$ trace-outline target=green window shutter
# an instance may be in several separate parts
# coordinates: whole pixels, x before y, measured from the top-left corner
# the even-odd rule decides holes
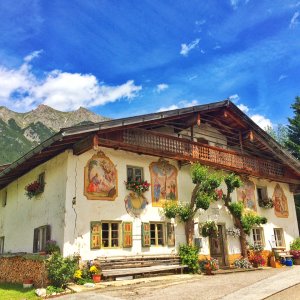
[[[51,226],[50,225],[46,225],[46,241],[52,240],[51,239]]]
[[[170,223],[167,223],[167,245],[170,246],[175,246],[175,231],[174,224]]]
[[[101,222],[91,222],[91,226],[90,241],[90,248],[93,249],[100,249],[101,247]]]
[[[150,247],[150,223],[142,223],[142,247]]]
[[[39,230],[40,229],[36,228],[34,230],[33,246],[33,253],[39,252],[38,251],[38,240]]]
[[[123,246],[124,248],[128,248],[132,247],[132,222],[123,222]]]

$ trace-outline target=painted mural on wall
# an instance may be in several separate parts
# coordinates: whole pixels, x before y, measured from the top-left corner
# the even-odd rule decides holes
[[[242,201],[245,207],[256,211],[257,210],[256,206],[255,193],[255,186],[253,182],[249,180],[245,180],[244,179],[243,184],[240,188],[237,189],[237,197],[238,201]]]
[[[289,215],[287,198],[284,193],[283,189],[282,188],[279,184],[276,184],[272,198],[274,202],[274,206],[275,214],[277,217],[283,218],[287,218]]]
[[[139,195],[133,192],[130,192],[129,195],[126,196],[125,201],[125,207],[129,215],[133,216],[134,217],[140,217],[143,213],[148,203],[147,200],[143,195]]]
[[[177,186],[177,171],[176,167],[170,164],[165,160],[161,159],[157,162],[150,163],[151,184],[152,206],[158,207],[162,207],[166,201],[178,201]]]
[[[117,183],[117,171],[115,166],[111,160],[100,150],[98,153],[92,156],[85,167],[84,186],[84,195],[90,200],[116,200],[118,188]]]

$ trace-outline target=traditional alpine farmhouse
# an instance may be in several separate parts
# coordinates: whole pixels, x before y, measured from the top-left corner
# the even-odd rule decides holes
[[[289,248],[290,242],[299,235],[293,194],[300,192],[300,163],[228,99],[220,102],[120,119],[62,129],[56,134],[13,163],[0,168],[0,253],[33,252],[43,251],[47,240],[56,240],[64,256],[77,253],[85,260],[108,256],[127,256],[143,254],[171,254],[177,252],[179,244],[186,243],[184,225],[176,219],[167,219],[162,212],[163,204],[169,201],[190,202],[193,186],[190,173],[191,163],[198,162],[225,173],[236,172],[245,184],[233,192],[232,201],[242,201],[246,207],[267,218],[268,223],[252,229],[248,239],[249,244],[259,245],[268,251],[273,247]],[[221,201],[217,201],[205,212],[200,210],[195,219],[195,243],[200,246],[200,255],[210,255],[217,258],[222,265],[227,265],[241,254],[240,246],[231,217]],[[219,234],[215,237],[203,238],[198,227],[207,220],[213,220],[218,224]],[[218,191],[221,195],[227,185],[223,183]],[[136,187],[129,184],[136,182],[143,183]],[[132,191],[138,188],[142,189],[139,194]]]

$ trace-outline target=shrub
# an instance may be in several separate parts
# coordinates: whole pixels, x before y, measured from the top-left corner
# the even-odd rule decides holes
[[[46,241],[45,250],[47,254],[51,254],[55,252],[56,252],[60,253],[60,249],[55,240],[48,240]]]
[[[68,282],[72,280],[75,272],[78,268],[78,260],[73,258],[74,257],[68,257],[64,258],[60,253],[54,252],[50,257],[47,262],[47,264],[48,278],[53,286],[58,287],[60,288],[65,286]]]
[[[204,210],[207,210],[209,208],[210,204],[210,200],[208,195],[201,193],[200,192],[197,196],[196,201],[196,208],[200,208]]]
[[[170,219],[173,218],[175,218],[178,212],[179,208],[177,202],[173,201],[169,201],[165,203],[163,207],[163,212],[165,216],[166,217]]]
[[[247,258],[241,258],[234,261],[234,266],[238,268],[247,269],[253,268],[252,267],[252,265]]]
[[[235,218],[241,219],[244,207],[242,202],[233,202],[235,203],[230,203],[229,205],[229,209],[233,216],[237,217]]]
[[[290,249],[293,250],[300,250],[300,237],[296,238],[290,245]]]
[[[193,212],[189,205],[190,204],[185,204],[187,205],[182,205],[178,207],[178,214],[180,218],[181,221],[184,222],[188,221],[190,217],[192,217]]]
[[[50,285],[51,286],[47,286],[46,291],[47,295],[52,295],[54,293],[60,293],[64,292],[64,289],[59,287],[57,287]]]
[[[190,273],[195,273],[197,272],[199,268],[198,259],[199,248],[195,246],[184,245],[180,245],[179,248],[179,254],[181,261],[181,263],[187,265]]]
[[[251,212],[247,212],[249,213],[244,214],[241,219],[242,225],[245,233],[249,235],[251,230],[255,225],[266,224],[267,222],[267,218],[256,215]]]

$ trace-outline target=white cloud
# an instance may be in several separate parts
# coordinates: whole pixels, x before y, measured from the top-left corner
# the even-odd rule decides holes
[[[252,115],[251,118],[253,121],[263,129],[266,129],[268,127],[273,127],[273,125],[270,119],[267,118],[259,114],[254,114],[256,115]]]
[[[249,109],[246,105],[242,104],[240,104],[236,106],[245,113],[246,113],[250,110]]]
[[[240,98],[238,94],[233,94],[235,95],[232,95],[228,97],[230,101],[234,102],[232,103],[237,103],[238,102]]]
[[[281,74],[278,79],[278,83],[279,82],[282,80],[283,80],[288,77],[287,75],[283,74]]]
[[[18,69],[8,69],[0,66],[0,104],[8,106],[13,109],[21,111],[29,110],[42,103],[50,106],[59,110],[67,111],[77,109],[81,106],[86,107],[90,107],[104,104],[122,99],[131,99],[137,96],[137,94],[142,88],[142,86],[135,85],[133,80],[129,80],[123,84],[117,85],[107,85],[103,83],[99,83],[96,77],[91,74],[69,73],[55,70],[45,75],[43,79],[36,78],[31,69],[30,61],[39,55],[42,51],[35,51],[24,58],[24,64]]]
[[[29,62],[33,60],[35,58],[39,57],[39,55],[44,51],[42,50],[38,50],[36,51],[35,51],[31,53],[24,58],[24,61],[28,63]]]
[[[239,0],[230,0],[230,3],[233,8],[233,9],[237,9],[238,8]]]
[[[299,24],[299,20],[298,19],[300,15],[300,14],[299,12],[295,12],[293,16],[290,21],[289,28],[294,28]]]
[[[156,91],[159,93],[167,89],[168,89],[169,85],[168,87],[168,84],[162,83],[160,85],[159,83],[156,87]]]
[[[199,44],[200,40],[201,39],[195,39],[195,40],[188,44],[181,44],[181,49],[180,54],[184,56],[188,56],[189,52],[193,49]]]
[[[182,100],[177,103],[178,104],[173,104],[167,107],[162,107],[157,111],[159,112],[171,110],[187,107],[189,107],[193,106],[198,105],[198,101],[196,100],[192,100],[190,101],[186,100]]]

